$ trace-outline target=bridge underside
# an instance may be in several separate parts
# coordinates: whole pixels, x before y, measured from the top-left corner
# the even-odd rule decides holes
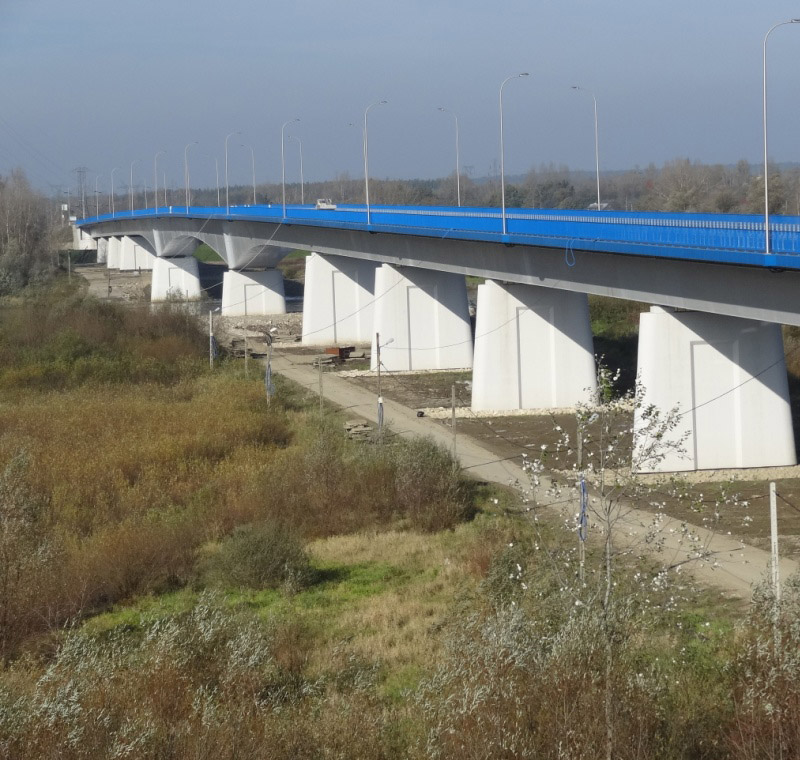
[[[800,326],[800,272],[790,270],[774,271],[757,267],[573,250],[566,239],[562,249],[459,240],[267,222],[208,220],[163,217],[155,220],[139,219],[107,221],[92,226],[93,238],[115,235],[138,235],[148,240],[159,256],[186,255],[174,252],[189,239],[204,241],[223,256],[231,269],[273,267],[290,251],[297,249],[394,265],[476,276],[503,282],[525,284],[638,301],[657,305]]]

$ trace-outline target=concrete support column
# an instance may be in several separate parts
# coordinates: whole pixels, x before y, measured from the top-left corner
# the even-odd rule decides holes
[[[108,242],[108,238],[99,238],[97,242],[97,253],[96,264],[107,264]]]
[[[638,363],[640,390],[634,421],[638,441],[635,456],[638,470],[663,472],[711,469],[795,465],[796,458],[783,344],[780,325],[698,312],[675,312],[657,306],[640,316]],[[665,415],[677,405],[679,414],[675,429],[668,433],[663,445],[642,439],[651,406]],[[647,457],[648,446],[653,446],[655,456]]]
[[[157,257],[130,237],[126,236],[122,238],[120,251],[119,264],[120,271],[152,270]]]
[[[597,385],[587,298],[585,294],[523,284],[504,283],[488,280],[478,288],[472,395],[472,409],[480,410],[544,409],[574,406],[577,402],[588,401]]]
[[[303,312],[302,343],[308,345],[346,344],[369,343],[374,337],[373,333],[375,273],[378,266],[375,262],[333,255],[323,255],[313,252],[306,258]]]
[[[463,275],[410,267],[399,268],[384,263],[375,273],[374,323],[372,333],[371,369],[377,369],[377,350],[374,333],[380,333],[382,364],[388,371],[468,368],[472,366],[473,350],[465,279]]]
[[[119,269],[120,265],[121,247],[121,239],[118,237],[108,237],[106,264],[108,269]]]
[[[88,233],[74,225],[72,226],[73,240],[73,250],[97,250],[97,241]]]
[[[151,289],[151,301],[180,300],[195,300],[201,297],[198,263],[194,256],[187,257],[165,258],[157,257],[153,269]]]
[[[268,269],[264,271],[241,271],[229,270],[224,273],[223,278],[221,313],[228,316],[241,315],[257,315],[286,314],[286,308],[283,275],[278,269]]]

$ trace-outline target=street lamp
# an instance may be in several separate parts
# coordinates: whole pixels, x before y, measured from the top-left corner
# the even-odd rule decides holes
[[[111,183],[111,205],[112,219],[115,215],[114,194],[114,172],[120,169],[118,167],[114,167],[111,171],[110,175]]]
[[[256,189],[255,172],[254,151],[252,146],[250,145],[241,144],[240,147],[249,148],[251,153],[252,178],[253,192],[253,205],[256,206]]]
[[[457,203],[458,207],[461,207],[460,183],[460,171],[459,167],[460,163],[459,152],[459,124],[457,115],[452,111],[443,107],[439,107],[438,110],[442,112],[450,113],[454,117],[455,123],[456,147],[456,169],[457,191]]]
[[[191,146],[198,144],[198,141],[192,141],[185,146],[184,155],[185,181],[185,201],[187,214],[189,213],[190,201],[190,178],[188,160],[188,151]]]
[[[290,135],[288,139],[294,140],[298,143],[299,147],[300,167],[300,174],[301,196],[301,205],[305,204],[304,203],[304,184],[303,161],[302,141],[299,137]]]
[[[96,175],[95,184],[96,211],[96,216],[100,217],[99,216],[99,198],[98,181],[101,175]]]
[[[772,31],[781,26],[789,24],[800,23],[800,18],[797,18],[777,23],[768,30],[763,41],[763,131],[764,153],[764,182],[765,204],[765,254],[770,255],[769,205],[768,186],[768,166],[767,111],[767,41]]]
[[[158,202],[157,173],[158,173],[157,167],[157,163],[159,155],[164,155],[166,151],[160,150],[155,154],[154,163],[154,211],[157,212]]]
[[[377,105],[388,104],[387,100],[382,100],[371,104],[365,109],[364,116],[364,125],[363,138],[364,156],[365,178],[365,194],[366,216],[366,224],[370,225],[369,179],[368,158],[368,114],[370,109]]]
[[[226,195],[226,214],[230,213],[229,191],[228,168],[228,141],[231,136],[241,134],[240,130],[228,134],[225,139],[225,173]]]
[[[217,208],[221,207],[220,188],[219,175],[218,160],[215,156],[216,187],[217,189],[217,198],[218,202],[217,204]]]
[[[285,129],[289,124],[301,121],[298,117],[285,122],[282,126],[281,131],[281,153],[282,175],[282,199],[283,217],[286,218],[286,202],[285,179]]]
[[[499,99],[500,131],[500,151],[501,173],[502,230],[502,234],[505,235],[507,231],[506,218],[505,193],[504,166],[504,140],[503,117],[503,88],[512,79],[529,76],[529,72],[524,72],[507,78],[500,84]]]
[[[592,97],[594,105],[594,125],[595,147],[596,178],[597,198],[597,210],[600,211],[600,186],[599,163],[598,119],[597,114],[597,102],[594,93],[589,89],[579,86],[572,86],[572,89],[586,92]]]
[[[133,195],[134,195],[133,184],[133,170],[134,164],[138,163],[138,159],[134,159],[130,165],[130,185],[129,189],[130,199],[130,209],[132,215],[133,211],[134,200]]]

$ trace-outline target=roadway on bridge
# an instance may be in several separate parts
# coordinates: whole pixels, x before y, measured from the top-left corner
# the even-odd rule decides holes
[[[655,551],[654,544],[644,542],[657,514],[637,509],[630,509],[618,523],[615,541],[637,553],[650,552],[664,567],[681,566],[681,572],[690,572],[698,581],[745,600],[749,600],[753,586],[765,578],[769,568],[769,556],[767,552],[697,526],[688,526],[697,539],[691,550],[680,521],[664,516],[661,522],[662,549]],[[457,454],[463,468],[476,478],[504,485],[525,485],[528,481],[526,474],[514,461],[497,459],[495,454],[467,436],[459,435],[457,439]],[[406,436],[428,436],[447,448],[452,447],[452,433],[447,427],[431,419],[417,417],[416,411],[384,398],[384,420],[394,433]],[[373,393],[331,373],[326,373],[323,378],[323,394],[330,402],[355,415],[377,424],[377,403]],[[274,371],[311,390],[318,389],[318,373],[315,356],[288,354],[276,351],[272,363]],[[537,500],[539,508],[565,509],[562,500],[557,507],[545,494],[550,483],[544,477]],[[784,558],[779,562],[782,581],[797,572],[800,566],[796,561]],[[689,552],[698,546],[711,557],[707,560],[685,563]]]

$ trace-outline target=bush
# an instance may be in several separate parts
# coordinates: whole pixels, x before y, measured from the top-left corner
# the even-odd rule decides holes
[[[309,558],[300,542],[284,523],[273,521],[266,521],[236,528],[230,536],[221,542],[216,551],[201,562],[201,572],[207,583],[258,589],[284,587],[293,592],[309,586],[313,580],[313,572]]]

